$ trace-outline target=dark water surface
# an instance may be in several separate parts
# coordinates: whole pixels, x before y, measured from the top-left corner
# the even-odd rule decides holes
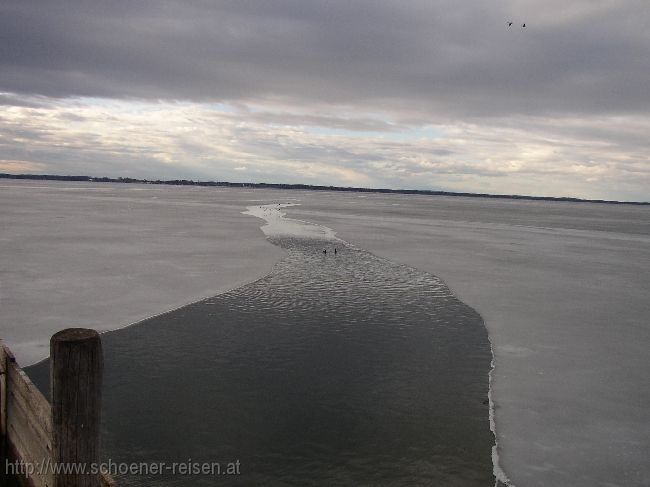
[[[486,330],[478,313],[455,298],[440,280],[429,274],[391,262],[338,242],[291,238],[270,240],[288,252],[267,277],[238,289],[102,336],[105,356],[104,411],[104,454],[115,462],[232,462],[240,460],[240,476],[182,475],[118,476],[119,486],[149,485],[182,486],[222,485],[392,485],[493,486],[491,452],[494,439],[489,427],[487,398],[491,353]],[[41,363],[27,370],[37,384],[47,387],[47,363]]]

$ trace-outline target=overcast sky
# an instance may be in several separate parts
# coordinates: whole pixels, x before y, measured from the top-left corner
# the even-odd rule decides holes
[[[118,0],[95,2],[77,0],[2,0],[0,7],[0,172],[69,174],[342,185],[544,195],[650,201],[650,5],[647,0],[228,0]]]

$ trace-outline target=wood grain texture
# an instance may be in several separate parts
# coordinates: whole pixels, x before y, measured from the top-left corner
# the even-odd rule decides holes
[[[101,341],[98,333],[93,330],[78,328],[70,328],[57,333],[51,337],[51,368],[53,460],[60,465],[86,465],[89,470],[92,464],[98,465],[101,461],[100,454],[101,395],[103,371],[103,361]],[[79,473],[57,474],[54,487],[97,487],[101,481],[101,474]]]
[[[54,450],[53,409],[47,400],[18,365],[10,349],[0,341],[0,433],[2,437],[3,458],[10,458],[34,466],[34,471],[28,478],[22,477],[20,484],[29,487],[75,487],[79,485],[98,487],[116,487],[116,483],[110,475],[103,474],[92,477],[91,483],[77,484],[76,479],[69,475],[55,478],[53,467],[55,460]],[[99,404],[101,400],[101,377],[103,367],[100,342],[98,349],[94,341],[99,338],[95,332],[89,332],[92,344],[82,344],[84,333],[73,332],[72,334],[63,334],[63,340],[69,342],[57,349],[69,362],[59,362],[58,372],[64,382],[65,400],[58,402],[68,414],[73,414],[64,427],[69,441],[74,441],[98,434],[101,415]],[[87,407],[96,409],[80,415],[81,410],[75,409],[79,401]],[[97,438],[97,446],[92,452],[93,462],[99,462],[99,442]],[[88,442],[70,448],[76,452],[84,452]],[[86,355],[90,349],[91,354],[86,357],[90,363],[84,365],[81,355]],[[92,398],[84,398],[90,387]],[[88,416],[96,422],[91,429]],[[81,392],[73,392],[78,387]],[[69,348],[77,350],[70,353]],[[84,374],[93,374],[85,378]],[[70,384],[70,380],[77,381]],[[83,463],[83,459],[76,461]]]

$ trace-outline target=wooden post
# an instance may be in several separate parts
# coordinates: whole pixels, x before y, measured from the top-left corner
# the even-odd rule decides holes
[[[0,340],[0,458],[3,462],[7,457],[7,414],[7,399],[8,389],[7,385],[8,371],[8,362],[13,358],[8,350],[5,346],[2,340]],[[4,479],[4,476],[0,474],[0,479]]]
[[[52,459],[59,467],[70,468],[86,465],[86,474],[74,473],[60,473],[55,476],[55,487],[99,487],[101,477],[98,471],[94,476],[90,474],[91,466],[100,464],[100,440],[101,396],[103,365],[101,341],[98,333],[94,330],[78,328],[70,328],[57,333],[51,337],[51,355],[50,374],[52,401],[52,422],[53,444]]]
[[[11,358],[7,352],[8,351],[1,339],[0,341],[0,434],[3,438],[7,435],[6,422],[6,408],[7,400],[6,402],[7,390],[7,369],[8,371],[7,363]]]

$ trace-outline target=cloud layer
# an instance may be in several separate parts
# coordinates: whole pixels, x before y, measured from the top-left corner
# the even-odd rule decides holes
[[[644,0],[527,1],[501,0],[490,2],[356,0],[348,1],[285,0],[90,2],[5,0],[0,7],[0,114],[0,167],[42,167],[94,175],[137,174],[147,177],[182,177],[467,190],[650,200],[648,141],[650,98],[647,82],[650,77],[650,12]]]
[[[19,169],[74,174],[229,180],[233,181],[278,182],[424,189],[433,188],[462,191],[577,196],[588,198],[611,197],[641,200],[650,184],[650,168],[647,157],[645,135],[650,132],[650,120],[643,117],[612,117],[589,120],[551,117],[489,119],[489,124],[462,122],[421,126],[350,118],[281,111],[269,112],[248,107],[208,106],[199,103],[78,100],[50,102],[38,106],[38,100],[24,100],[22,106],[7,106],[0,117],[0,145],[3,155],[0,170],[15,172]]]

